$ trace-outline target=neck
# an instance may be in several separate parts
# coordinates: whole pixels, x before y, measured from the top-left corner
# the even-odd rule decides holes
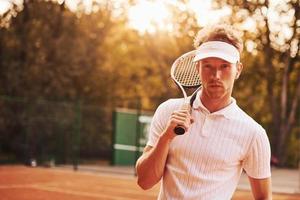
[[[212,98],[210,97],[203,91],[200,97],[202,104],[212,113],[222,109],[229,105],[232,101],[231,100],[231,95],[228,95],[228,94],[218,98]]]

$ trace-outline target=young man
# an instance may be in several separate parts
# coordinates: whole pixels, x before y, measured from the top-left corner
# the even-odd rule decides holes
[[[226,200],[231,199],[243,170],[247,173],[251,186],[254,199],[271,199],[270,145],[265,130],[237,106],[235,99],[231,96],[235,80],[240,76],[243,67],[240,61],[240,56],[243,46],[240,37],[232,27],[227,25],[216,25],[202,29],[198,34],[195,41],[198,52],[194,61],[198,62],[197,67],[202,83],[202,88],[197,94],[190,113],[186,110],[180,108],[184,99],[171,99],[163,103],[157,108],[151,124],[149,140],[143,154],[137,162],[136,167],[139,186],[144,189],[149,189],[161,180],[161,187],[158,199],[183,199]],[[178,125],[184,126],[188,131],[183,135],[176,135],[173,130]]]

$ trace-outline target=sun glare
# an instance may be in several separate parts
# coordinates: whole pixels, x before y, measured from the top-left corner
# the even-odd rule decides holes
[[[140,0],[136,5],[130,8],[129,13],[129,24],[134,28],[140,31],[141,32],[154,32],[158,29],[163,28],[165,25],[165,21],[169,16],[168,17],[169,14],[165,5],[162,1],[151,2],[149,1],[144,0]]]
[[[199,25],[204,26],[208,24],[216,23],[225,16],[230,14],[231,12],[230,8],[229,8],[225,6],[221,9],[215,10],[212,9],[212,1],[210,0],[204,1],[194,0],[190,0],[188,4],[190,9],[194,11]]]
[[[0,0],[0,15],[4,14],[11,6],[11,3],[9,1],[5,0]]]
[[[129,25],[135,29],[142,33],[146,32],[154,32],[159,29],[169,30],[173,28],[171,26],[168,22],[171,16],[170,12],[167,8],[168,4],[175,4],[174,0],[167,0],[161,1],[155,0],[149,1],[151,0],[138,0],[135,6],[131,7],[129,11]],[[199,26],[203,26],[210,23],[214,23],[221,19],[224,15],[229,15],[231,11],[229,8],[225,7],[219,10],[213,10],[211,4],[211,0],[204,1],[194,0],[189,0],[187,4],[188,9],[191,9],[195,14],[197,18]]]

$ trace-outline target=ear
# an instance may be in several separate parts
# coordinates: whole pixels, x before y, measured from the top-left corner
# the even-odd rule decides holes
[[[200,61],[197,61],[196,66],[197,72],[200,73]]]
[[[236,74],[235,79],[238,79],[243,69],[243,66],[241,62],[240,62],[238,63],[237,64],[237,70]]]

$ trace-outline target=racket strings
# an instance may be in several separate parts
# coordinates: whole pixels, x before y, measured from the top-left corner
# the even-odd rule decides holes
[[[195,55],[191,54],[193,55],[188,55],[179,59],[177,63],[176,62],[176,67],[174,71],[174,78],[183,86],[190,87],[199,86],[201,83],[198,72],[196,68],[196,63],[194,62],[193,61]]]

